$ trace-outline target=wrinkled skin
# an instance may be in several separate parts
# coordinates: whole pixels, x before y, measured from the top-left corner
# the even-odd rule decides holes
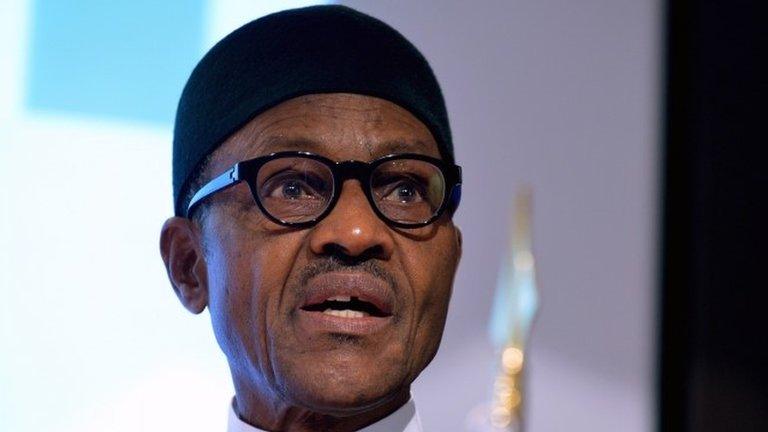
[[[442,335],[455,271],[461,254],[461,233],[447,215],[429,226],[416,229],[393,229],[374,214],[357,180],[347,180],[334,211],[312,228],[292,229],[273,223],[261,214],[244,182],[212,196],[200,221],[174,217],[165,222],[161,236],[161,252],[176,294],[187,309],[197,314],[208,307],[217,341],[228,359],[236,391],[235,405],[238,415],[247,422],[266,430],[356,430],[385,416],[409,400],[410,384],[435,356]],[[205,174],[208,180],[237,162],[282,150],[301,150],[316,153],[337,161],[354,160],[368,161],[387,154],[408,152],[440,157],[435,140],[425,125],[403,108],[379,98],[347,94],[322,94],[293,98],[257,116],[217,149]],[[310,331],[299,325],[300,294],[304,289],[302,275],[309,267],[340,257],[352,265],[340,272],[384,272],[392,283],[393,315],[390,324],[377,333],[349,337]]]

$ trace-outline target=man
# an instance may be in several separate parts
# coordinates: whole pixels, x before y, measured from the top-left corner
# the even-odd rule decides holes
[[[184,306],[195,314],[209,308],[215,336],[229,363],[235,388],[229,431],[421,431],[410,394],[410,384],[435,356],[443,330],[452,285],[461,252],[461,233],[450,219],[459,202],[461,174],[455,163],[445,105],[437,81],[423,56],[395,30],[375,19],[343,6],[318,6],[274,14],[249,23],[219,42],[196,66],[181,96],[174,131],[174,193],[176,214],[161,228],[161,251],[173,288]]]

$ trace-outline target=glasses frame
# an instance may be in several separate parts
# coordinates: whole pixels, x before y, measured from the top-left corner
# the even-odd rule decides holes
[[[428,225],[435,221],[449,208],[456,209],[460,201],[462,176],[460,166],[447,163],[443,160],[419,154],[409,153],[390,154],[369,162],[351,160],[347,161],[337,162],[313,153],[298,151],[282,151],[236,163],[227,170],[204,185],[195,193],[187,207],[187,218],[195,207],[200,204],[203,199],[243,181],[247,183],[253,198],[262,213],[273,222],[288,227],[303,228],[315,225],[333,211],[339,199],[344,182],[352,178],[359,181],[372,209],[380,219],[393,226],[400,228],[416,228]],[[311,159],[322,163],[328,167],[333,177],[333,193],[325,210],[312,220],[300,222],[291,222],[279,219],[268,212],[259,197],[257,181],[258,171],[267,163],[273,160],[288,157],[295,157]],[[428,220],[422,222],[406,223],[395,221],[384,215],[379,209],[374,200],[370,184],[372,174],[376,168],[385,163],[403,159],[419,160],[431,163],[439,169],[445,181],[445,188],[443,200],[440,206]]]

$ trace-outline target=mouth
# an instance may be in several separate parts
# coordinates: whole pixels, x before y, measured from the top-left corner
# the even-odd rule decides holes
[[[357,296],[343,295],[334,295],[319,303],[311,304],[301,307],[301,310],[309,312],[319,312],[327,315],[344,318],[355,318],[373,317],[384,318],[392,315],[384,311],[374,303],[364,300]]]
[[[305,329],[312,333],[325,333],[359,335],[380,331],[392,322],[393,310],[393,295],[391,287],[383,280],[367,273],[325,273],[311,279],[307,286],[307,294],[299,309],[299,316]]]

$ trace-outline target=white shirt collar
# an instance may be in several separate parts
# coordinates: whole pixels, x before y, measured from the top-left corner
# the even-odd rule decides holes
[[[420,420],[415,408],[415,404],[412,397],[408,402],[386,417],[358,431],[359,432],[422,432]],[[235,412],[230,402],[228,426],[227,432],[266,432],[242,421]]]

